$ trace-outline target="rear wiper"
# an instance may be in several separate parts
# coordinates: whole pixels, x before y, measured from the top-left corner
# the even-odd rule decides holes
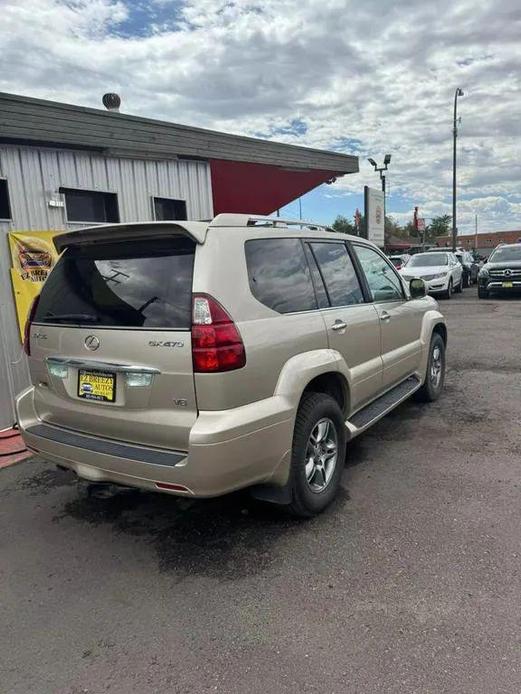
[[[70,321],[82,323],[90,323],[99,322],[99,317],[95,315],[91,314],[83,313],[73,313],[53,314],[52,312],[48,312],[44,318],[45,321],[51,322],[55,321],[59,322],[64,321]]]

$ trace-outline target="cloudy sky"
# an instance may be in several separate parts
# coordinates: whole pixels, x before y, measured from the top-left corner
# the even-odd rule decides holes
[[[451,212],[452,103],[455,87],[462,86],[466,95],[460,100],[459,177],[459,232],[472,231],[478,213],[480,230],[521,228],[521,6],[518,0],[399,0],[185,0],[0,0],[0,90],[96,107],[104,91],[118,91],[122,97],[125,112],[359,155],[361,172],[316,190],[303,199],[304,216],[330,222],[338,214],[349,216],[361,205],[363,184],[379,184],[366,159],[368,155],[380,160],[387,151],[391,153],[389,213],[400,221],[408,221],[416,204],[425,218]],[[295,203],[287,211],[296,215]]]

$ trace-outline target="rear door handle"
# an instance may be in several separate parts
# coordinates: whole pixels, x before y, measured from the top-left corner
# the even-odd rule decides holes
[[[391,316],[388,312],[384,311],[382,311],[382,313],[380,315],[380,320],[384,322],[386,322],[390,321],[391,317]]]
[[[347,328],[347,324],[344,322],[340,320],[336,320],[334,324],[332,325],[331,329],[335,331],[337,331],[342,330]]]

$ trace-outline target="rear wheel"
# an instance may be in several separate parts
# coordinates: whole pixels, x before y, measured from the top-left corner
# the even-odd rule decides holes
[[[478,298],[483,299],[488,299],[489,297],[489,291],[485,288],[481,286],[478,286]]]
[[[456,286],[455,291],[457,293],[462,293],[463,287],[463,275],[460,279],[459,284]]]
[[[441,393],[443,387],[445,376],[445,344],[442,337],[438,333],[434,333],[431,339],[425,382],[415,394],[416,399],[423,402],[431,402],[437,400]]]
[[[337,493],[345,461],[346,443],[346,433],[344,419],[340,408],[336,401],[328,395],[319,393],[309,393],[304,395],[297,413],[293,442],[290,478],[292,500],[288,508],[291,514],[301,517],[311,517],[323,511],[332,501]]]

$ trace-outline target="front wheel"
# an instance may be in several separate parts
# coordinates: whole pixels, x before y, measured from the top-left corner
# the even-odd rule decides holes
[[[335,400],[328,395],[320,393],[307,393],[303,397],[297,413],[294,432],[290,476],[292,502],[288,508],[291,514],[301,517],[311,517],[323,511],[333,500],[338,490],[345,461],[346,445],[346,433],[344,420],[341,409]]]
[[[441,393],[444,384],[446,363],[445,356],[445,344],[442,337],[438,333],[434,333],[431,339],[425,380],[422,386],[415,394],[416,399],[422,402],[432,402],[438,399]]]
[[[444,299],[450,299],[452,295],[453,291],[453,286],[452,279],[453,278],[449,279],[449,283],[447,289],[442,295]]]
[[[488,299],[489,297],[489,291],[483,287],[478,285],[478,298],[483,299]]]

